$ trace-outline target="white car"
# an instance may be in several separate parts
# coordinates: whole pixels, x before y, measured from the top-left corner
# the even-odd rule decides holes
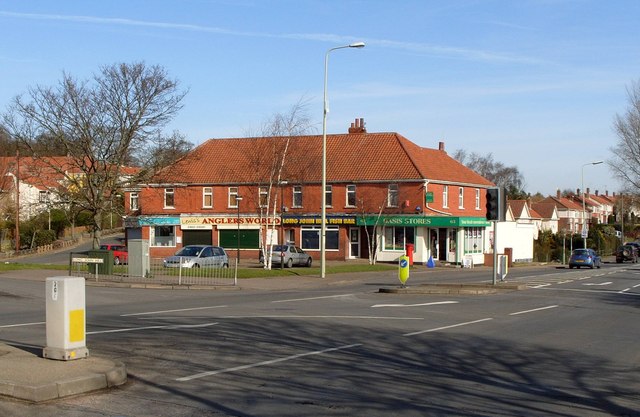
[[[222,247],[206,245],[188,245],[179,250],[175,255],[165,258],[163,262],[164,267],[171,268],[196,268],[205,267],[228,268],[229,264],[228,255]]]
[[[282,262],[284,266],[290,268],[295,265],[302,266],[311,267],[312,263],[312,259],[310,255],[305,252],[300,248],[293,245],[273,245],[272,260],[272,265],[280,265]],[[264,264],[264,259],[261,250],[259,261]]]

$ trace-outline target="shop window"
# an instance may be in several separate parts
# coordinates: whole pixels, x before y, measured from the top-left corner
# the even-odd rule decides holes
[[[346,206],[349,207],[355,207],[356,205],[356,185],[347,185],[346,190]]]
[[[484,228],[474,227],[470,228],[464,228],[464,254],[482,253],[485,251],[483,246],[484,240]]]
[[[150,246],[156,246],[154,247],[165,246],[176,247],[175,230],[175,226],[170,226],[164,225],[162,226],[156,226],[150,229]]]
[[[213,188],[211,187],[203,187],[203,208],[212,208],[213,206]]]
[[[299,208],[302,207],[302,186],[293,186],[293,207]]]
[[[398,184],[389,184],[388,187],[387,203],[387,207],[398,207],[398,197],[399,191]]]
[[[303,227],[301,230],[301,248],[305,250],[320,250],[320,239],[321,227]],[[335,227],[327,226],[326,231],[326,236],[325,249],[330,250],[339,250],[339,228]]]
[[[404,251],[407,243],[414,243],[414,227],[384,227],[384,250],[395,251]]]
[[[173,188],[165,188],[164,191],[164,208],[174,208],[175,206],[175,189]]]

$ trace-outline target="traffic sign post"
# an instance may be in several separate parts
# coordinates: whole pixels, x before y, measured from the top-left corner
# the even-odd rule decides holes
[[[406,282],[409,278],[409,257],[405,255],[401,256],[400,255],[398,266],[399,264],[398,276],[400,281],[402,285],[402,287],[405,287]]]

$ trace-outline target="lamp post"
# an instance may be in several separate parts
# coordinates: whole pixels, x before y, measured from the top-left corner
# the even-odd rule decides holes
[[[240,258],[240,202],[244,199],[240,196],[236,196],[237,216],[237,265],[239,264]]]
[[[284,230],[283,215],[287,209],[284,202],[284,188],[283,186],[288,184],[288,181],[284,180],[280,180],[281,203],[281,210],[280,219],[281,223],[280,232],[280,244],[285,246],[284,235]],[[281,247],[281,259],[280,268],[284,270],[284,256],[283,247]]]
[[[588,232],[587,227],[586,212],[585,203],[584,180],[584,167],[590,165],[595,165],[602,164],[604,161],[593,161],[595,162],[590,162],[582,165],[581,170],[581,185],[582,187],[581,192],[582,196],[583,214],[583,226],[582,228],[583,246],[586,250],[587,247],[587,234]]]
[[[323,103],[322,146],[322,168],[321,201],[321,230],[320,243],[321,257],[320,261],[321,265],[321,278],[325,278],[326,272],[326,263],[325,259],[326,255],[326,170],[326,161],[327,157],[326,140],[326,124],[328,109],[327,87],[328,75],[328,62],[330,53],[334,50],[348,48],[363,48],[366,44],[363,42],[356,42],[350,44],[331,48],[325,53],[324,68],[324,80]]]
[[[18,252],[20,247],[19,221],[20,205],[20,201],[19,184],[18,179],[16,175],[12,173],[6,173],[5,176],[9,176],[13,177],[14,184],[15,190],[15,205],[16,209],[15,228],[15,251]]]

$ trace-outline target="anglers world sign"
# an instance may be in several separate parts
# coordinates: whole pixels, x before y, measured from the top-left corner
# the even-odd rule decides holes
[[[487,227],[492,224],[483,217],[427,216],[413,215],[406,215],[376,216],[373,215],[369,216],[361,216],[357,218],[357,224],[361,226],[371,226],[375,225],[384,226],[443,227]]]

